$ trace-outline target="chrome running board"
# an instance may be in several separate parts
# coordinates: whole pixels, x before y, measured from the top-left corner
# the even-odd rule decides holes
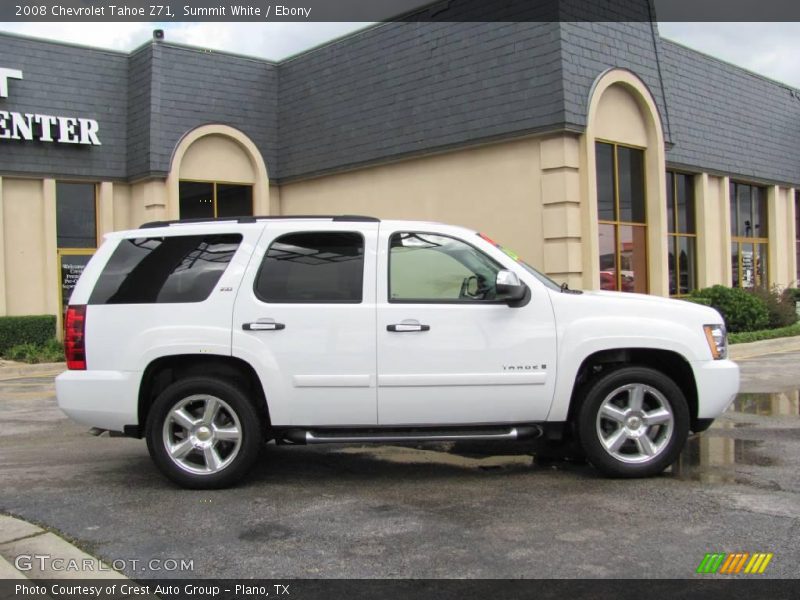
[[[419,429],[399,430],[395,429],[384,432],[375,429],[362,431],[354,430],[333,430],[317,431],[296,429],[285,432],[283,437],[294,443],[307,444],[346,443],[387,443],[410,442],[455,441],[469,440],[474,441],[501,441],[531,439],[539,438],[543,432],[541,427],[537,425],[526,425],[500,428],[496,429],[486,428],[471,430],[464,429],[442,430],[431,430],[427,431]]]

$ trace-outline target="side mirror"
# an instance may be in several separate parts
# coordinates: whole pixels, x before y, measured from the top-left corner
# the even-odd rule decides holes
[[[507,300],[510,305],[524,299],[527,292],[527,288],[520,280],[517,274],[509,270],[501,270],[497,273],[496,282],[496,292],[499,299]]]

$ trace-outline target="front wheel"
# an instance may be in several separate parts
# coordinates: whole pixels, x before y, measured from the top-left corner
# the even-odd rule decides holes
[[[589,389],[578,415],[578,431],[581,444],[590,462],[603,473],[610,476],[628,478],[653,476],[660,473],[677,460],[687,438],[689,429],[689,413],[687,403],[681,389],[668,377],[656,370],[643,367],[624,367],[599,378]]]
[[[148,416],[146,435],[149,452],[155,463],[166,476],[183,487],[198,489],[206,489],[226,487],[236,482],[251,468],[261,449],[262,437],[260,422],[255,408],[239,388],[226,381],[208,377],[195,377],[177,381],[166,388],[155,401]]]

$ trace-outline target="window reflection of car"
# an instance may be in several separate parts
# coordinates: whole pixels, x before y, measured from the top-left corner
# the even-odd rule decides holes
[[[616,275],[614,271],[600,271],[600,288],[603,290],[613,291],[617,290]],[[625,292],[635,292],[635,283],[633,275],[623,272],[621,275],[621,290]]]

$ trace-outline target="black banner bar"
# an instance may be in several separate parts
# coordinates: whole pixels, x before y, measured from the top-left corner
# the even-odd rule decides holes
[[[753,575],[732,579],[724,579],[711,575],[688,580],[485,580],[319,580],[271,579],[217,580],[213,579],[122,580],[109,579],[95,580],[70,579],[60,580],[0,580],[0,598],[6,600],[115,600],[124,598],[174,600],[451,600],[586,600],[633,600],[671,598],[686,600],[760,600],[793,600],[797,597],[798,581],[761,579]]]
[[[277,2],[270,0],[4,0],[0,5],[0,21],[15,22],[78,22],[147,22],[161,23],[199,21],[214,22],[290,22],[367,22],[392,20],[413,21],[489,22],[494,21],[759,21],[800,21],[800,3],[795,0],[436,0],[284,0]]]

